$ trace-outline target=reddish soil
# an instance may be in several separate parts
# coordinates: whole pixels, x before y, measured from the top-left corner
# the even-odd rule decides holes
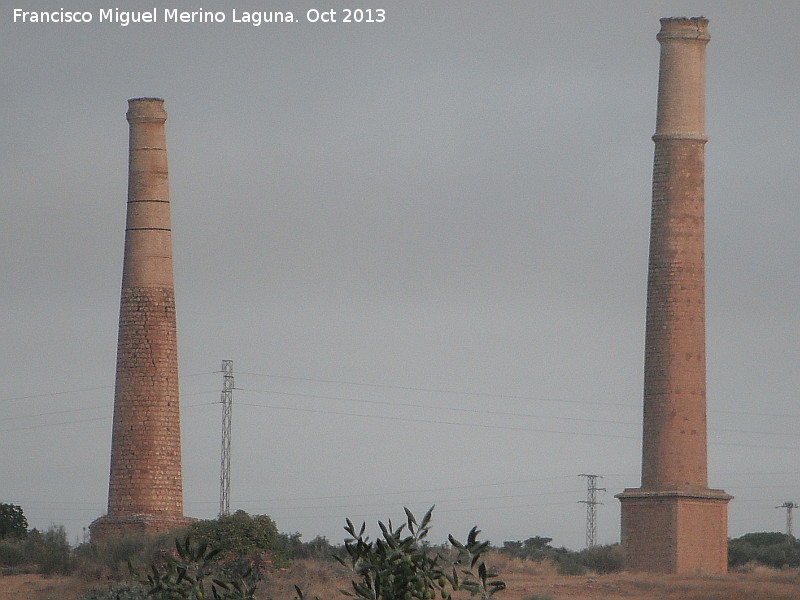
[[[559,576],[550,564],[511,560],[498,556],[496,561],[490,557],[487,563],[499,566],[499,578],[506,582],[507,589],[497,594],[494,600],[795,600],[800,598],[800,570],[775,571],[758,567],[742,573],[732,573],[721,576],[670,576],[624,573],[607,575]],[[348,574],[335,564],[310,561],[297,561],[291,568],[273,571],[266,582],[259,587],[258,599],[290,600],[296,596],[293,585],[298,582],[308,599],[318,596],[324,600],[345,600],[337,590],[350,587]],[[87,581],[78,577],[45,577],[38,575],[0,575],[0,600],[74,600],[93,587],[101,587],[104,583]]]

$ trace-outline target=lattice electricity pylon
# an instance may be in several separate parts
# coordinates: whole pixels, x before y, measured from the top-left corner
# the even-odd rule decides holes
[[[581,474],[578,476],[587,478],[587,500],[578,502],[587,504],[586,531],[586,548],[593,548],[596,544],[596,505],[602,503],[596,500],[597,491],[606,491],[606,488],[597,488],[597,479],[603,477],[599,475],[589,474]]]
[[[788,501],[774,508],[786,508],[786,531],[787,541],[791,544],[794,538],[792,528],[792,512],[794,508],[798,508],[798,504],[797,504],[792,501]]]
[[[231,457],[231,433],[232,393],[234,388],[233,365],[233,360],[222,360],[223,388],[221,393],[222,415],[222,435],[220,481],[220,502],[219,517],[228,516],[230,512],[230,479]]]

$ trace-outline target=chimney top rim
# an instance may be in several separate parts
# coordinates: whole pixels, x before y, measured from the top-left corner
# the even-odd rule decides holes
[[[661,23],[677,22],[678,23],[682,22],[698,24],[708,23],[709,19],[703,16],[691,17],[678,17],[674,16],[672,17],[664,17],[660,19]]]
[[[131,124],[135,123],[154,122],[164,122],[167,117],[166,111],[164,109],[164,101],[159,98],[135,98],[129,100],[129,106],[126,114],[126,118]]]
[[[706,43],[711,39],[708,30],[709,19],[702,17],[667,17],[660,19],[661,28],[656,37],[659,41],[664,40],[691,40]]]

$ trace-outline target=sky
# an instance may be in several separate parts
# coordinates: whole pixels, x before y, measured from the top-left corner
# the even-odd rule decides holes
[[[649,215],[661,16],[707,16],[712,40],[707,47],[706,254],[709,486],[730,492],[729,535],[785,529],[785,501],[800,501],[800,317],[799,154],[800,10],[796,2],[680,1],[555,2],[390,1],[372,5],[377,23],[343,23],[347,3],[271,2],[36,2],[0,2],[0,140],[0,262],[0,502],[21,504],[31,527],[65,526],[71,542],[83,541],[89,523],[106,512],[116,346],[127,190],[127,99],[146,96],[165,99],[178,329],[185,513],[211,519],[219,512],[222,359],[234,360],[230,509],[271,515],[280,531],[342,542],[344,521],[403,521],[403,506],[421,515],[434,503],[432,541],[464,536],[476,524],[493,544],[545,535],[556,545],[579,550],[585,542],[587,474],[598,474],[597,542],[619,541],[619,491],[640,485],[641,417]],[[99,10],[198,10],[224,13],[223,23],[100,23]],[[90,12],[92,23],[14,23],[12,10],[59,10]],[[232,22],[232,11],[292,11],[299,22],[256,25]],[[308,22],[311,10],[336,10],[336,23]]]

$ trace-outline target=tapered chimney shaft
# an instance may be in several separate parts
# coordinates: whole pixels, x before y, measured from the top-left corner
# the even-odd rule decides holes
[[[709,40],[706,19],[670,19],[662,21],[662,28],[657,38],[661,44],[657,119],[654,160],[645,349],[644,412],[642,487],[648,489],[707,488],[704,266],[704,146],[707,140],[704,133],[704,85],[705,47]]]
[[[725,572],[727,568],[727,493],[707,488],[707,471],[704,244],[704,178],[705,48],[710,39],[705,18],[663,18],[657,38],[661,45],[653,178],[646,325],[643,424],[642,476],[640,489],[629,489],[618,496],[622,502],[622,541],[628,569],[675,573],[691,571]]]
[[[183,512],[176,325],[169,196],[163,100],[154,98],[137,98],[129,101],[129,177],[126,228],[119,324],[111,460],[107,515],[94,522],[91,527],[93,538],[136,532],[150,533],[172,529],[186,523]]]

